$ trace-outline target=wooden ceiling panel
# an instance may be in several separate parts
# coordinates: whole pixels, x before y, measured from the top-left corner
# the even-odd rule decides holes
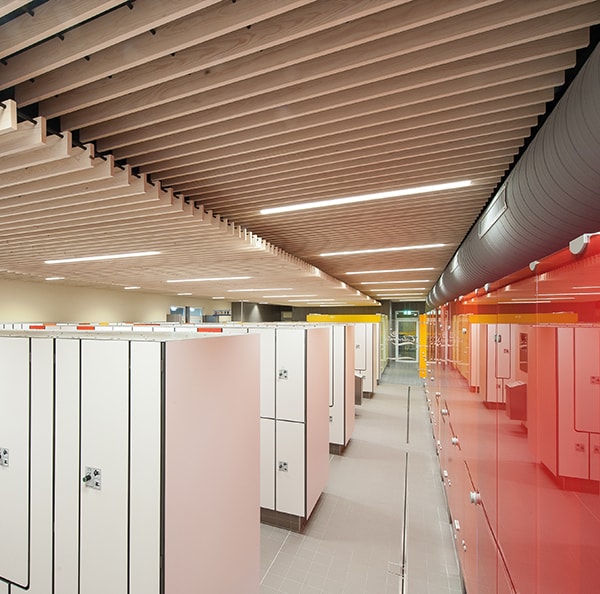
[[[30,14],[17,12],[23,2],[10,2],[0,32],[0,97],[15,97],[0,103],[0,277],[43,281],[48,275],[64,277],[66,283],[121,288],[132,284],[150,292],[293,304],[293,295],[357,305],[374,304],[373,297],[392,294],[424,297],[508,171],[576,61],[576,51],[589,43],[589,27],[600,22],[600,0],[458,0],[452,3],[429,0],[241,0],[98,2],[67,0],[74,8],[61,18],[65,0],[48,0]],[[269,215],[259,210],[470,179],[468,187]],[[150,257],[48,265],[45,260],[153,250],[160,253]],[[226,281],[214,279],[236,276],[252,278]]]

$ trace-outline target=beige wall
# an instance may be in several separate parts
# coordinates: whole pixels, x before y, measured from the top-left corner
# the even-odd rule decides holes
[[[202,307],[204,315],[211,315],[215,309],[231,309],[231,303],[225,301],[174,296],[167,296],[131,291],[85,288],[65,285],[58,282],[50,283],[25,282],[0,279],[0,322],[149,322],[164,321],[171,305]]]

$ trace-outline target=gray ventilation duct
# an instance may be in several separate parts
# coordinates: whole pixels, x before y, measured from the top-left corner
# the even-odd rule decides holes
[[[600,231],[600,45],[593,52],[490,203],[466,237],[447,267],[441,275],[427,298],[428,310],[527,266],[531,262],[567,246],[569,241],[585,233]]]

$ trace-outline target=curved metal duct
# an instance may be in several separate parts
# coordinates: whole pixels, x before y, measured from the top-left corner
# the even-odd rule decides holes
[[[574,238],[584,233],[600,231],[600,46],[597,46],[566,92],[465,239],[427,297],[427,308],[433,308],[526,266],[530,263],[564,247]]]

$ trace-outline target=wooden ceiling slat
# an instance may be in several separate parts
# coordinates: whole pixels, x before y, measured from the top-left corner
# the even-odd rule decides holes
[[[184,14],[176,20],[172,17],[162,26],[150,26],[140,35],[129,39],[124,43],[112,45],[93,54],[88,65],[84,67],[79,63],[71,63],[41,77],[35,85],[35,95],[29,87],[29,97],[20,96],[16,98],[25,104],[38,101],[69,90],[101,79],[115,73],[122,72],[202,42],[244,27],[248,25],[310,3],[315,0],[289,0],[284,3],[277,0],[256,0],[238,3],[209,1],[197,2],[195,7],[186,0]],[[162,4],[167,8],[171,6],[170,2]]]
[[[21,153],[43,146],[46,139],[46,123],[44,118],[36,118],[35,122],[29,122],[29,121],[18,123],[16,129],[9,130],[0,136],[0,157],[5,157]]]
[[[257,77],[251,93],[242,94],[243,103],[238,94],[225,92],[233,85],[194,96],[176,100],[132,114],[111,119],[109,124],[102,123],[82,128],[82,139],[99,138],[147,126],[149,121],[159,123],[188,114],[220,106],[228,118],[279,107],[319,96],[324,96],[345,89],[356,88],[368,83],[390,78],[402,73],[414,72],[420,69],[454,62],[483,53],[510,47],[572,31],[582,30],[596,20],[600,5],[600,0],[579,9],[548,15],[535,20],[535,25],[525,22],[431,46],[419,51],[411,51],[411,45],[405,45],[404,35],[393,36],[382,45],[380,40],[366,45],[377,47],[369,63],[303,84],[295,84],[296,77],[291,71],[288,78],[292,86],[281,88],[281,78],[277,77],[279,90],[276,91],[263,81],[270,74]],[[63,125],[68,129],[72,127],[76,114],[71,114]],[[405,52],[410,52],[410,60],[403,56],[399,48],[404,48]],[[334,60],[344,60],[345,52],[341,52]],[[77,119],[77,128],[86,125]],[[367,47],[363,47],[364,54],[368,55]]]
[[[297,51],[299,60],[309,59],[301,52],[309,49],[311,57],[325,41],[320,41],[323,36],[335,48],[345,47],[355,39],[364,39],[371,19],[365,17],[374,12],[373,18],[376,22],[382,19],[380,11],[400,4],[403,15],[407,10],[402,6],[409,0],[393,0],[379,1],[376,6],[371,0],[338,0],[325,3],[311,4],[258,23],[253,22],[251,29],[244,27],[238,30],[201,43],[199,37],[195,45],[138,67],[83,86],[43,101],[39,112],[49,118],[87,107],[201,71],[206,78],[222,77],[233,68],[237,70],[248,62],[259,72],[273,69],[256,62],[265,60],[266,56],[273,54],[272,60],[282,52],[277,51],[265,52],[269,48],[284,46],[283,50],[287,55],[294,46],[291,42],[312,35],[310,48],[302,46]],[[468,0],[462,0],[445,9],[446,13],[456,11],[456,4],[470,6]],[[440,5],[434,0],[425,0],[424,12]],[[316,36],[311,34],[327,30],[324,35]],[[288,55],[287,63],[295,63]],[[320,48],[319,53],[325,53],[326,48]]]
[[[117,168],[113,171],[110,162],[107,168],[106,176],[97,180],[89,180],[51,189],[42,184],[38,184],[38,189],[21,194],[13,191],[13,196],[0,199],[0,209],[5,207],[9,208],[15,205],[42,204],[46,202],[79,196],[84,197],[92,194],[108,192],[118,192],[136,182],[137,178],[132,176],[130,168],[121,169]]]
[[[168,150],[181,144],[222,136],[228,137],[241,130],[247,130],[259,135],[263,126],[286,126],[294,125],[299,118],[306,118],[324,112],[335,121],[337,111],[356,104],[356,111],[360,110],[364,103],[384,97],[396,98],[398,106],[415,104],[435,99],[441,99],[490,86],[497,86],[499,81],[511,82],[536,75],[534,60],[567,52],[573,60],[571,52],[584,44],[588,34],[576,31],[558,36],[549,41],[544,39],[459,61],[455,64],[434,67],[361,86],[358,90],[353,88],[338,92],[326,97],[327,101],[321,97],[287,105],[284,110],[260,112],[245,116],[238,113],[233,119],[228,119],[220,108],[201,113],[180,117],[176,122],[156,123],[150,127],[111,136],[97,143],[101,150],[114,150],[119,158],[133,158],[137,155],[154,151],[165,154],[165,158],[178,157],[194,151]],[[154,146],[150,145],[152,139],[158,139]]]
[[[49,189],[61,188],[111,177],[114,172],[114,163],[111,156],[105,159],[91,159],[89,148],[82,151],[75,149],[75,159],[79,159],[79,170],[76,165],[77,161],[71,163],[67,162],[64,167],[65,171],[61,173],[55,163],[48,166],[38,166],[45,168],[36,170],[38,177],[34,179],[21,179],[12,174],[3,174],[11,176],[6,185],[0,180],[0,200],[33,193],[42,192]]]
[[[282,56],[279,63],[273,64],[269,50],[257,56],[249,56],[240,64],[230,63],[222,68],[213,68],[207,76],[206,70],[187,74],[185,77],[158,84],[122,97],[104,101],[100,105],[74,111],[65,118],[63,124],[68,129],[82,128],[127,115],[188,97],[202,96],[203,109],[271,92],[288,86],[308,82],[355,68],[375,64],[382,60],[436,46],[538,16],[542,12],[548,14],[554,5],[563,7],[562,0],[532,0],[515,4],[513,10],[505,11],[502,6],[494,5],[442,21],[437,21],[413,29],[413,24],[418,25],[434,17],[424,10],[426,6],[409,7],[402,6],[398,18],[391,14],[387,20],[390,37],[385,37],[383,32],[373,33],[363,21],[364,40],[344,50],[311,59],[311,48],[317,48],[310,37],[306,41],[307,47],[292,47],[298,54],[292,59],[289,47],[278,48]],[[338,44],[345,37],[341,34],[337,36]],[[414,18],[406,19],[407,13]],[[381,29],[381,21],[376,24]]]
[[[0,135],[3,134],[16,131],[18,123],[17,116],[17,108],[15,100],[4,100],[0,109]]]
[[[8,199],[0,201],[0,217],[15,214],[57,212],[62,208],[83,207],[105,201],[126,199],[144,194],[149,195],[151,191],[158,192],[158,186],[152,186],[142,179],[133,177],[130,183],[121,187],[85,194],[77,194],[58,198],[38,200],[18,199]]]
[[[0,174],[19,170],[30,167],[68,158],[71,154],[72,141],[70,133],[66,132],[59,136],[49,136],[42,145],[20,153],[9,156],[4,155],[0,161]]]
[[[3,17],[17,10],[26,6],[31,0],[5,0],[0,6],[0,17]]]
[[[92,18],[121,4],[124,0],[61,0],[61,2],[46,2],[35,8],[32,14],[26,13],[10,21],[0,28],[0,58],[4,58],[51,37],[81,22]]]
[[[258,175],[296,171],[316,165],[323,165],[352,159],[351,155],[342,156],[337,149],[338,142],[323,142],[320,146],[335,145],[336,149],[327,156],[321,153],[317,159],[309,159],[293,150],[294,144],[289,145],[290,149],[281,148],[279,155],[269,158],[259,151],[249,151],[233,157],[207,161],[187,159],[181,167],[154,172],[152,176],[167,184],[190,179],[207,179],[234,176],[240,180]],[[414,137],[420,137],[419,130],[426,136],[433,126],[445,125],[451,130],[451,122],[466,127],[485,116],[486,121],[490,124],[542,113],[544,102],[552,99],[553,89],[535,92],[523,97],[513,97],[503,100],[450,110],[433,115],[402,119],[402,125],[387,125],[397,133],[412,129]],[[345,129],[363,131],[362,136],[369,138],[368,132],[371,128],[362,125],[356,127],[351,120]],[[329,130],[325,130],[323,136],[308,135],[309,140],[323,139]],[[366,157],[370,154],[356,151],[343,151],[355,153]],[[379,154],[390,149],[374,147]],[[377,122],[380,118],[374,117],[365,121]],[[294,139],[298,142],[303,138],[294,135]],[[266,147],[273,150],[277,144]],[[142,171],[149,172],[145,166]],[[367,150],[362,146],[361,151]]]
[[[127,148],[136,156],[129,156],[129,162],[133,165],[143,167],[144,171],[153,171],[159,168],[170,169],[195,163],[198,159],[207,162],[233,156],[244,155],[264,146],[279,146],[304,139],[327,136],[342,129],[358,129],[376,124],[389,123],[391,127],[396,122],[409,118],[417,119],[428,115],[434,117],[441,112],[452,112],[457,109],[476,110],[479,103],[502,106],[502,100],[512,100],[519,105],[529,105],[536,96],[536,92],[558,84],[563,80],[562,70],[573,64],[574,52],[542,59],[466,77],[451,83],[428,86],[428,97],[421,97],[421,91],[398,92],[354,104],[338,106],[334,109],[296,117],[290,122],[262,123],[262,117],[256,127],[240,126],[240,131],[223,132],[221,124],[212,125],[202,129],[202,138],[189,142],[192,131],[175,135],[173,142],[165,137],[145,144],[143,149],[134,145]],[[178,138],[182,142],[170,148],[159,148],[159,142],[171,146]],[[531,76],[532,71],[539,75]],[[117,154],[121,155],[122,151],[118,149]],[[155,152],[146,152],[149,148]]]
[[[5,88],[34,79],[29,86],[46,84],[46,91],[50,92],[50,79],[64,79],[63,85],[53,86],[54,92],[59,92],[66,82],[65,72],[60,68],[71,63],[74,69],[82,73],[89,71],[88,76],[93,78],[92,71],[105,68],[111,64],[98,59],[80,62],[82,59],[109,49],[115,45],[145,34],[149,35],[149,31],[176,19],[184,17],[218,2],[220,0],[170,0],[168,3],[160,0],[145,0],[135,5],[131,11],[126,5],[98,19],[93,19],[74,28],[64,35],[64,39],[54,37],[38,45],[33,46],[11,58],[6,66],[0,69],[0,87]],[[24,89],[23,94],[16,100],[22,105],[34,102],[39,93],[28,98]],[[50,4],[57,4],[60,10],[60,1],[50,0]]]

